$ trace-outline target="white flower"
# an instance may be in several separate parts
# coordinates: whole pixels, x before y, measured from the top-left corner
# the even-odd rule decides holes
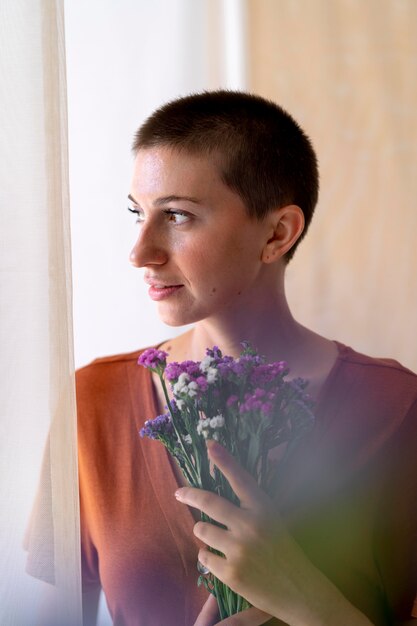
[[[212,434],[212,438],[216,441],[219,441],[220,437],[218,432],[216,431]]]
[[[184,438],[184,440],[187,444],[191,444],[192,442],[192,440],[191,435],[187,434]]]
[[[187,373],[186,372],[182,372],[179,377],[178,380],[178,382],[182,384],[182,385],[188,382],[189,381],[189,377]]]
[[[184,372],[182,372],[179,377],[177,382],[174,384],[173,388],[173,392],[176,396],[177,395],[183,392],[186,387],[189,380],[189,376]]]
[[[179,393],[181,393],[183,389],[183,385],[182,385],[178,382],[174,384],[173,388],[173,392],[176,397]]]
[[[222,414],[221,414],[214,416],[210,421],[210,426],[213,430],[214,429],[220,428],[224,426],[225,422],[224,418]]]
[[[176,404],[179,410],[182,410],[184,408],[185,402],[183,400],[179,399],[177,399],[176,402]]]
[[[198,385],[195,381],[191,381],[186,387],[183,391],[188,394],[189,397],[193,397],[197,395]]]
[[[207,381],[207,383],[210,384],[215,382],[217,378],[217,373],[218,375],[217,369],[212,367],[209,367],[207,371],[207,377],[206,375]]]
[[[206,418],[204,419],[200,419],[197,425],[197,432],[200,436],[202,433],[205,437],[208,436],[203,433],[205,432],[209,433],[208,432],[208,428],[210,424],[210,418]]]
[[[207,355],[208,356],[204,357],[200,363],[200,369],[204,374],[208,370],[211,364],[215,359],[211,356]]]

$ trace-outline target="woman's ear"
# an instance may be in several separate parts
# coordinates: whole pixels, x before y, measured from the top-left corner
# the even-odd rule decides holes
[[[304,229],[305,222],[303,213],[300,207],[296,205],[289,205],[272,211],[269,214],[272,232],[263,249],[261,259],[265,263],[272,263],[285,255],[295,243],[301,235]]]

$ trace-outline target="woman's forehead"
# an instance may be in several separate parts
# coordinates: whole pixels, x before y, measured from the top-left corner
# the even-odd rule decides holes
[[[132,183],[132,188],[136,193],[153,194],[163,191],[176,196],[180,192],[191,196],[210,195],[215,190],[220,191],[227,188],[221,178],[218,160],[215,156],[208,155],[194,154],[166,146],[140,149],[136,155]]]

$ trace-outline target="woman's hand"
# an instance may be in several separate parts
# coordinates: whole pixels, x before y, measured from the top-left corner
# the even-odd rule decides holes
[[[207,549],[200,549],[198,558],[213,574],[259,609],[266,611],[265,622],[277,600],[278,592],[276,587],[281,585],[277,573],[282,556],[278,557],[277,553],[287,551],[287,547],[279,545],[290,540],[280,521],[272,511],[271,501],[259,488],[254,479],[238,465],[234,458],[221,446],[213,441],[207,441],[209,458],[224,474],[240,501],[240,508],[221,497],[208,491],[190,488],[180,488],[175,495],[180,501],[205,512],[208,516],[224,525],[228,529],[222,529],[210,523],[197,522],[194,528],[194,534],[208,545],[224,554],[225,558],[215,555]],[[281,595],[287,595],[284,588]]]
[[[250,602],[254,607],[291,625],[323,626],[338,623],[348,623],[352,626],[370,625],[368,619],[348,602],[333,585],[308,559],[287,531],[272,505],[271,501],[260,489],[254,480],[220,444],[208,440],[207,446],[210,459],[226,477],[240,501],[240,508],[214,493],[198,489],[182,488],[176,491],[177,499],[204,512],[214,520],[224,525],[225,530],[209,523],[199,522],[194,526],[194,534],[209,546],[223,553],[224,558],[212,553],[207,549],[200,549],[198,558],[214,575]]]
[[[220,622],[217,602],[214,596],[210,595],[198,616],[194,626],[257,626],[266,625],[277,626],[282,623],[263,612],[253,607],[238,614],[225,619]]]

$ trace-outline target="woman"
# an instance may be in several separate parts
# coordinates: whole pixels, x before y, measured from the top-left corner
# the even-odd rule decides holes
[[[197,583],[197,558],[217,576],[250,601],[254,608],[221,624],[285,624],[305,626],[345,624],[360,626],[416,623],[411,614],[416,590],[417,481],[415,469],[417,422],[417,377],[394,361],[372,359],[306,329],[293,318],[285,296],[285,268],[310,223],[318,195],[317,161],[309,139],[283,109],[258,97],[234,92],[211,92],[176,100],[156,111],[139,130],[134,141],[135,165],[129,198],[138,223],[138,237],[129,259],[135,267],[144,268],[144,278],[163,322],[173,326],[194,323],[192,330],[160,345],[171,361],[203,358],[206,348],[218,344],[224,353],[237,356],[245,339],[270,361],[286,360],[293,376],[306,378],[317,408],[315,426],[291,458],[275,499],[269,500],[220,445],[208,441],[209,456],[226,475],[241,501],[239,509],[216,495],[189,488],[159,443],[138,440],[137,432],[145,420],[163,412],[165,402],[157,379],[136,364],[140,352],[97,360],[77,374],[82,550],[86,622],[92,624],[99,588],[103,587],[115,625],[216,624],[215,603]],[[197,521],[199,508],[226,526],[226,530]],[[220,549],[225,559],[211,554],[205,545]]]

